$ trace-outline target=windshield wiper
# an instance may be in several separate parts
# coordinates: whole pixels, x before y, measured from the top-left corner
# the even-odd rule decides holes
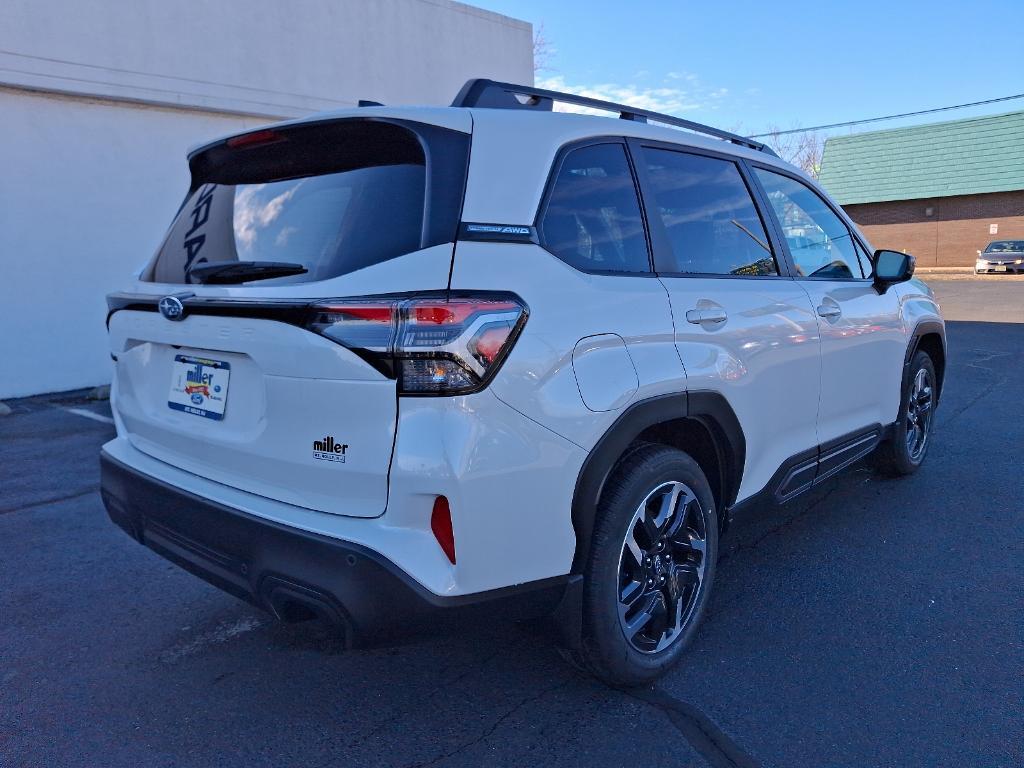
[[[732,219],[729,221],[746,234],[765,250],[770,254],[771,250],[768,244],[762,240],[736,219]]]
[[[308,271],[303,265],[289,262],[257,261],[220,261],[193,266],[187,273],[190,279],[203,284],[233,284],[303,274]]]

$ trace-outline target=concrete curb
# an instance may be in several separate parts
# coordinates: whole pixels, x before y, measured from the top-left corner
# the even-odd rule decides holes
[[[110,393],[110,385],[105,384],[96,387],[89,391],[87,398],[90,400],[100,401],[109,399]]]

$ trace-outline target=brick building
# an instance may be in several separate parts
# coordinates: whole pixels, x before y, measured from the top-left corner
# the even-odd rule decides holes
[[[889,248],[915,254],[920,266],[973,266],[977,251],[995,239],[1024,239],[1024,111],[1019,112],[830,138],[825,144],[820,181],[864,232],[875,248]]]

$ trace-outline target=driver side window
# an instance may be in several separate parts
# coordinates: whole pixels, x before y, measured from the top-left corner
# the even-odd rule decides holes
[[[820,279],[850,279],[863,277],[854,240],[846,225],[814,190],[793,178],[760,168],[754,168],[755,172],[779,220],[799,276]]]

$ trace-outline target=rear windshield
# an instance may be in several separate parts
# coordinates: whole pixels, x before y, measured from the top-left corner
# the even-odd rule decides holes
[[[406,128],[379,121],[351,120],[281,132],[259,131],[252,142],[220,145],[192,162],[194,187],[172,224],[150,270],[149,279],[156,282],[192,283],[191,268],[209,263],[238,261],[283,262],[302,265],[307,271],[299,275],[260,281],[261,285],[316,281],[335,277],[439,243],[453,241],[458,217],[458,202],[449,194],[428,202],[428,161],[420,135]],[[441,162],[459,164],[459,152],[439,152]],[[454,134],[437,128],[434,133]]]
[[[1024,253],[1024,240],[1016,241],[996,241],[989,244],[986,249],[986,252],[999,253]]]

